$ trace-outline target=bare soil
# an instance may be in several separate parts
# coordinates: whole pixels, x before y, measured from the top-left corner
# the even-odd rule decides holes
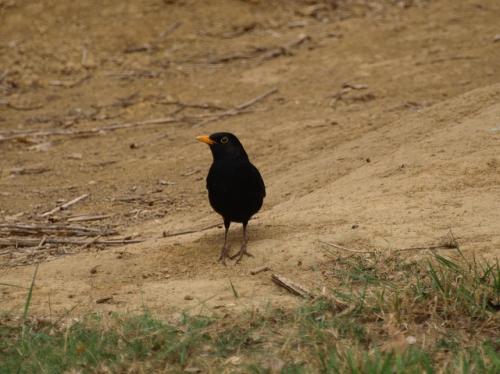
[[[250,271],[265,264],[274,271],[318,290],[330,281],[323,265],[329,256],[322,241],[338,243],[350,248],[374,248],[383,250],[440,243],[451,229],[464,252],[497,259],[500,252],[500,49],[499,2],[495,0],[375,1],[129,1],[53,1],[0,0],[0,224],[66,222],[68,218],[83,215],[110,215],[106,219],[77,223],[84,226],[114,228],[124,237],[142,239],[141,243],[111,247],[92,243],[87,246],[41,244],[39,248],[0,247],[0,282],[29,286],[36,262],[40,263],[32,307],[38,315],[80,314],[90,311],[138,311],[146,307],[165,317],[178,310],[234,312],[253,306],[294,305],[298,299],[272,283],[269,271],[250,276]],[[194,136],[219,131],[231,131],[238,136],[265,179],[268,194],[263,208],[249,225],[251,257],[225,267],[216,261],[224,239],[222,227],[200,230],[221,221],[208,204],[204,179],[211,161],[210,151]],[[0,287],[0,309],[21,314],[27,292],[23,288]],[[61,212],[44,217],[40,215],[87,192],[89,197]],[[237,112],[230,110],[276,88],[276,92]],[[231,238],[233,252],[240,246],[241,228],[233,224]],[[159,123],[142,122],[162,118],[176,119]],[[185,230],[195,233],[168,236]],[[231,282],[239,295],[235,299]]]

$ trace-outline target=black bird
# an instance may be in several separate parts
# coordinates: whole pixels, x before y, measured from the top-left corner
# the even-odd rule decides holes
[[[266,193],[263,179],[257,168],[250,162],[247,154],[237,137],[231,133],[221,132],[210,135],[198,136],[196,139],[209,145],[213,156],[213,161],[206,179],[206,185],[210,203],[213,209],[223,217],[225,229],[225,241],[218,260],[225,264],[226,257],[237,258],[238,263],[244,255],[253,256],[246,250],[248,239],[246,230],[249,219],[261,208]],[[231,222],[243,223],[243,242],[239,251],[233,256],[228,256],[229,248],[227,241],[228,232]]]

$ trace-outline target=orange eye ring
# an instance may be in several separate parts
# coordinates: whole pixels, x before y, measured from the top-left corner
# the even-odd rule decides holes
[[[220,142],[223,144],[229,143],[228,142],[229,140],[227,136],[224,136],[223,139],[222,137]]]

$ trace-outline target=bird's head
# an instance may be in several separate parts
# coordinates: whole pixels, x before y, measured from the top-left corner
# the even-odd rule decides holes
[[[214,160],[231,159],[236,159],[241,158],[248,159],[247,153],[245,151],[242,145],[236,136],[230,133],[226,132],[221,132],[208,135],[197,136],[196,139],[201,142],[205,143],[209,145],[213,155]]]

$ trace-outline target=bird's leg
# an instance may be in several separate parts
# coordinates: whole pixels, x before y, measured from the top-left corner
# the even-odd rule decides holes
[[[227,242],[228,233],[230,224],[230,221],[224,220],[225,234],[224,244],[219,257],[218,261],[225,265],[226,265],[225,260],[228,256],[229,251],[230,247]]]
[[[247,235],[247,223],[243,223],[243,242],[239,251],[239,252],[234,255],[230,257],[232,259],[237,258],[236,263],[239,263],[244,255],[246,255],[250,257],[254,257],[252,254],[247,251],[248,236]]]

